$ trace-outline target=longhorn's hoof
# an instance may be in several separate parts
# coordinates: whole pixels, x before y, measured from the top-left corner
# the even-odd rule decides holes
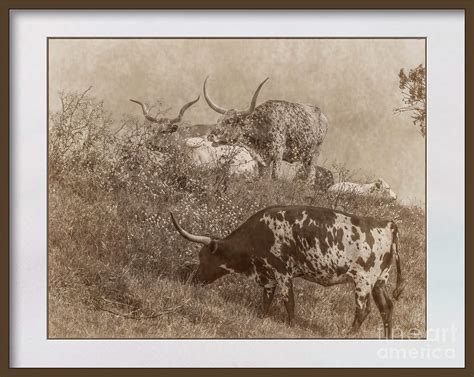
[[[345,338],[353,338],[355,336],[355,332],[351,330],[347,330],[344,335]]]
[[[345,337],[354,337],[357,333],[359,330],[359,328],[355,328],[353,325],[349,330],[346,330],[345,335]]]

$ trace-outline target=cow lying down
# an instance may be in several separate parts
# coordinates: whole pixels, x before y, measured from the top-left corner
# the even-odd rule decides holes
[[[352,193],[353,194],[364,196],[369,196],[386,199],[397,200],[397,195],[391,188],[386,181],[380,178],[374,182],[365,184],[349,182],[343,182],[334,184],[328,188],[328,192],[348,194]]]
[[[172,222],[180,234],[189,241],[203,244],[199,254],[199,266],[192,279],[194,283],[208,284],[231,272],[241,273],[256,281],[263,289],[263,313],[267,315],[277,285],[281,291],[288,316],[288,323],[292,324],[294,316],[293,278],[299,277],[326,286],[353,281],[355,285],[356,310],[351,332],[357,331],[369,312],[369,302],[371,293],[382,317],[386,337],[392,337],[392,313],[393,305],[386,287],[393,258],[395,259],[397,268],[397,286],[393,293],[394,298],[398,298],[402,290],[402,281],[398,245],[398,232],[396,224],[390,221],[352,215],[331,209],[306,206],[272,206],[264,209],[256,213],[225,238],[220,239],[191,234],[182,228],[171,214]]]
[[[206,166],[214,168],[225,164],[229,164],[229,172],[232,174],[245,174],[256,175],[258,171],[257,163],[248,150],[240,146],[220,145],[215,146],[212,142],[203,137],[193,137],[185,140],[185,146],[189,153],[191,159],[197,166]]]

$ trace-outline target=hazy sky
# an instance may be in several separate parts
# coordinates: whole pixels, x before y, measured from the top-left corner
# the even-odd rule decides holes
[[[393,115],[393,108],[401,104],[401,95],[398,85],[398,73],[401,68],[409,69],[425,63],[424,40],[388,39],[180,39],[119,40],[88,39],[82,40],[50,40],[49,61],[50,106],[53,111],[58,108],[58,91],[63,90],[84,90],[92,84],[92,94],[104,102],[117,120],[124,114],[139,114],[139,107],[127,100],[132,98],[150,102],[158,100],[173,108],[167,115],[175,116],[183,104],[202,94],[202,83],[209,74],[208,89],[215,102],[226,108],[246,108],[256,87],[266,76],[271,78],[261,90],[258,103],[272,98],[302,103],[310,103],[319,106],[329,119],[328,132],[323,146],[319,164],[332,169],[332,163],[344,164],[356,173],[358,179],[383,177],[404,202],[424,203],[425,141],[411,122],[409,115]],[[186,112],[185,121],[192,123],[213,123],[219,115],[209,108],[202,97],[199,102]]]

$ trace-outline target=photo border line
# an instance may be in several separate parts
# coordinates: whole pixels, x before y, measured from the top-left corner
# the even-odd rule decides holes
[[[49,241],[49,147],[49,116],[50,112],[49,103],[49,98],[50,94],[49,87],[50,84],[49,79],[50,74],[49,59],[50,50],[49,40],[56,40],[164,40],[271,40],[275,39],[280,40],[394,40],[424,40],[425,80],[426,86],[425,97],[428,104],[428,84],[427,36],[421,37],[417,36],[413,37],[366,37],[276,37],[170,37],[159,37],[153,36],[131,37],[77,37],[56,36],[47,38],[47,52],[46,56],[47,82],[46,88],[47,104],[47,168],[47,186],[46,190],[47,194],[47,240]],[[75,337],[71,338],[65,337],[50,337],[49,332],[49,275],[50,271],[49,266],[49,242],[47,244],[47,272],[46,276],[47,280],[46,300],[47,316],[47,339],[52,341],[61,340],[138,340],[191,340],[207,340],[211,341],[230,340],[281,340],[312,341],[316,340],[335,341],[343,340],[354,341],[361,340],[368,341],[381,340],[376,337],[368,338],[360,337],[352,338],[326,338],[322,337],[314,338],[294,338],[290,337],[284,338],[237,338],[233,337],[227,338],[202,338],[198,337],[190,338],[185,337],[161,338],[138,338],[134,337],[126,338],[105,337],[91,338]],[[427,104],[426,108],[426,134],[424,138],[424,212],[424,252],[425,292],[424,327],[425,337],[407,339],[403,338],[394,338],[391,340],[404,340],[408,341],[417,340],[427,340],[428,324],[428,292],[427,243],[428,239],[427,224],[428,219],[427,174],[428,166],[427,162],[428,130],[427,124],[428,118],[428,106]]]

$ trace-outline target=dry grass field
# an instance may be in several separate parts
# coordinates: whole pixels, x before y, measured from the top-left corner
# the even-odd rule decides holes
[[[119,133],[110,133],[110,123],[101,103],[88,96],[63,94],[64,111],[50,115],[49,154],[48,310],[50,338],[344,338],[354,317],[354,287],[350,284],[326,288],[316,284],[295,279],[296,323],[292,328],[285,324],[286,312],[277,294],[268,317],[261,318],[261,289],[241,275],[228,275],[208,286],[193,286],[183,279],[184,267],[197,262],[197,246],[182,239],[170,223],[169,210],[175,213],[182,226],[194,232],[225,236],[258,209],[275,204],[304,204],[341,209],[347,212],[395,220],[400,229],[400,254],[407,285],[394,310],[394,336],[406,336],[414,328],[422,338],[425,334],[425,216],[423,208],[392,202],[356,197],[339,197],[319,192],[305,181],[296,180],[291,182],[255,177],[231,177],[225,165],[214,170],[194,167],[174,140],[165,137],[161,151],[166,158],[156,161],[156,153],[145,146],[149,130],[141,119],[128,119]],[[378,311],[372,302],[372,310],[355,338],[379,338],[382,322]],[[390,290],[394,288],[395,272],[393,267]]]

